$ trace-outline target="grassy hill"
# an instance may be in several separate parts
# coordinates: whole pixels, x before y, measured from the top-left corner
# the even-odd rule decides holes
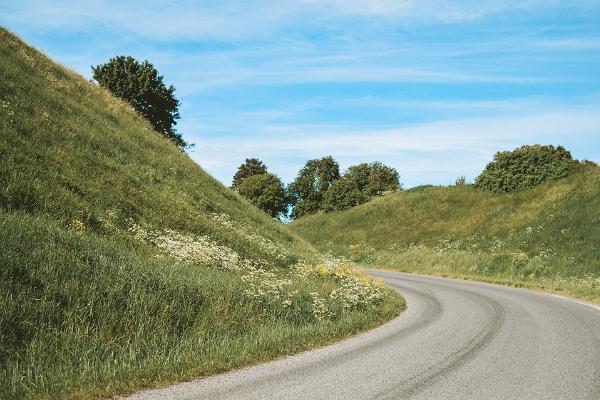
[[[420,187],[390,194],[346,211],[329,213],[322,213],[299,219],[290,225],[293,230],[323,251],[346,257],[363,264],[407,271],[465,277],[562,291],[591,300],[600,301],[600,168],[587,162],[566,178],[540,185],[531,189],[505,194],[494,194],[476,190],[470,186],[438,187]]]
[[[336,262],[322,263],[322,258],[312,246],[217,182],[177,148],[153,131],[148,123],[127,105],[75,73],[55,63],[8,32],[0,28],[0,398],[90,398],[115,394],[226,370],[313,347],[375,325],[400,312],[402,300]]]

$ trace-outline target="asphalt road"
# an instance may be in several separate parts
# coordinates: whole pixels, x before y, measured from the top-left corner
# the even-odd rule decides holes
[[[402,315],[382,327],[334,345],[237,371],[162,389],[138,393],[130,398],[135,399],[366,399],[600,399],[600,309],[570,300],[518,289],[486,284],[371,270],[372,275],[384,278],[387,284],[401,292],[407,300],[408,308]]]

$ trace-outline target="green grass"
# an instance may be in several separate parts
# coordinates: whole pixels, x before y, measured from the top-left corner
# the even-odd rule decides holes
[[[600,303],[600,168],[589,163],[580,167],[568,177],[526,190],[501,195],[483,192],[470,187],[423,187],[390,194],[349,210],[327,214],[323,213],[299,219],[291,224],[291,229],[323,251],[346,257],[361,264],[405,271],[476,279],[562,292]]]
[[[380,302],[344,308],[338,303],[327,303],[334,316],[323,319],[316,318],[311,292],[325,297],[340,284],[336,277],[300,276],[292,266],[301,261],[315,262],[322,257],[311,245],[213,179],[184,154],[160,136],[126,104],[76,74],[56,64],[5,30],[0,30],[0,399],[97,398],[228,370],[318,346],[374,326],[397,315],[404,306],[403,300],[387,291]],[[255,283],[248,280],[257,267],[263,273]],[[271,292],[256,297],[256,285]],[[282,304],[285,297],[293,300],[289,306]]]

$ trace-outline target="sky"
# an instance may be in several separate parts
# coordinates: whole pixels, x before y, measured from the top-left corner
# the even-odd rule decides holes
[[[343,169],[361,162],[380,161],[397,169],[405,188],[423,184],[450,184],[463,175],[471,182],[498,151],[512,149],[523,144],[562,144],[577,158],[600,162],[600,1],[509,0],[404,0],[154,1],[59,1],[1,0],[0,24],[61,63],[91,79],[91,66],[103,63],[115,55],[127,55],[152,62],[167,84],[173,84],[181,104],[177,131],[196,146],[189,156],[227,186],[244,158],[258,157],[285,182],[290,183],[307,160],[332,155]]]

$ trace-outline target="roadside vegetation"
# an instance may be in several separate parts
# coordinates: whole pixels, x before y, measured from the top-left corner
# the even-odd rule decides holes
[[[467,185],[460,178],[457,185],[446,187],[423,186],[389,194],[343,212],[321,213],[296,220],[291,225],[292,229],[324,252],[348,258],[361,265],[394,269],[402,271],[475,279],[560,292],[600,303],[600,196],[600,168],[592,162],[575,163],[568,161],[569,168],[567,176],[530,187],[499,194]]]
[[[322,256],[314,247],[205,173],[165,134],[157,134],[152,124],[126,102],[111,95],[109,91],[56,64],[5,30],[0,29],[0,250],[0,399],[81,399],[115,395],[236,368],[322,345],[377,325],[397,315],[404,306],[401,298],[340,260]]]

